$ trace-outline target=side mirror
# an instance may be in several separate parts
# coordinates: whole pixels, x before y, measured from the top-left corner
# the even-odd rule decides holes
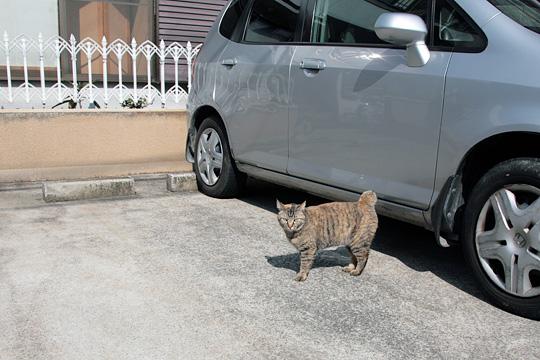
[[[375,33],[380,39],[393,44],[402,46],[406,46],[407,52],[407,65],[413,67],[417,67],[425,65],[430,60],[430,52],[426,45],[424,40],[427,33],[427,27],[425,23],[419,16],[405,13],[384,13],[379,16],[375,24]]]

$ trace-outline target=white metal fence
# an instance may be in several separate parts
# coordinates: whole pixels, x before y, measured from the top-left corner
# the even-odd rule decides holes
[[[69,41],[57,36],[45,40],[40,33],[37,40],[21,35],[12,39],[4,32],[0,48],[5,56],[0,58],[3,63],[0,67],[5,74],[4,81],[0,81],[0,107],[14,103],[29,107],[37,103],[45,108],[69,100],[79,104],[83,101],[93,104],[95,100],[101,107],[118,106],[128,99],[135,103],[142,100],[149,104],[159,104],[163,107],[172,102],[178,104],[186,99],[188,91],[191,87],[191,65],[201,46],[193,47],[190,42],[184,45],[175,42],[166,46],[163,40],[157,45],[148,40],[138,45],[134,38],[130,44],[118,39],[109,43],[104,36],[100,44],[89,37],[78,42],[72,34]],[[182,88],[179,81],[179,64],[182,58],[187,60],[187,89]],[[174,67],[174,80],[168,83],[165,78],[166,61]],[[40,63],[33,70],[40,73],[31,79],[29,75],[30,68],[29,61]],[[93,74],[92,65],[96,63],[96,56],[100,58],[100,75]],[[111,59],[118,70],[114,75],[114,81],[108,69]],[[22,60],[22,66],[14,66],[9,61],[15,57]],[[49,74],[54,68],[54,76],[45,77],[45,58],[49,64],[47,68]],[[154,65],[157,59],[158,79],[152,79]],[[13,73],[16,69],[20,74],[20,80],[14,79]],[[126,65],[130,65],[131,74],[125,75]],[[141,61],[146,64],[146,69],[141,71]],[[84,74],[84,82],[80,81],[81,74]],[[144,78],[141,82],[141,72]],[[66,61],[70,64],[61,64]]]

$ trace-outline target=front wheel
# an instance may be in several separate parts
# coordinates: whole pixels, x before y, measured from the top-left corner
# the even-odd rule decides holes
[[[491,301],[502,308],[513,313],[540,321],[540,158],[521,158],[506,161],[497,165],[485,174],[474,187],[465,209],[462,235],[464,255],[481,287]]]
[[[194,170],[196,175],[198,188],[202,192],[212,197],[223,198],[233,197],[238,195],[244,182],[245,176],[236,169],[231,155],[229,145],[224,131],[220,123],[211,116],[203,121],[198,130],[195,142],[195,157]]]

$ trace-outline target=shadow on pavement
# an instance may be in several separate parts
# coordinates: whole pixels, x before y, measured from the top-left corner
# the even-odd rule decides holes
[[[397,259],[410,268],[419,272],[430,272],[459,289],[485,301],[485,298],[478,287],[464,260],[459,247],[441,248],[435,243],[432,233],[422,228],[385,217],[379,217],[379,228],[372,249]],[[330,201],[303,192],[289,189],[261,181],[250,179],[244,196],[240,200],[271,212],[276,213],[276,198],[285,203],[307,201],[308,206],[318,205]],[[318,253],[314,267],[323,267],[344,266],[348,264],[349,258],[346,249],[339,248],[335,250],[323,250]],[[274,267],[284,268],[299,271],[299,255],[294,253],[265,258]]]
[[[350,263],[350,258],[346,249],[341,247],[334,250],[322,250],[318,252],[312,268],[331,267],[339,266],[340,267],[346,266]],[[290,254],[274,256],[266,256],[267,262],[271,265],[278,268],[285,268],[297,272],[299,271],[300,263],[299,253],[290,253]]]

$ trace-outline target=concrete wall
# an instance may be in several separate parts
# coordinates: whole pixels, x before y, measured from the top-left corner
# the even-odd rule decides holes
[[[191,168],[184,161],[186,130],[186,117],[183,111],[160,110],[116,111],[86,110],[5,110],[0,112],[0,182],[7,182],[91,178],[161,172],[183,171]]]

